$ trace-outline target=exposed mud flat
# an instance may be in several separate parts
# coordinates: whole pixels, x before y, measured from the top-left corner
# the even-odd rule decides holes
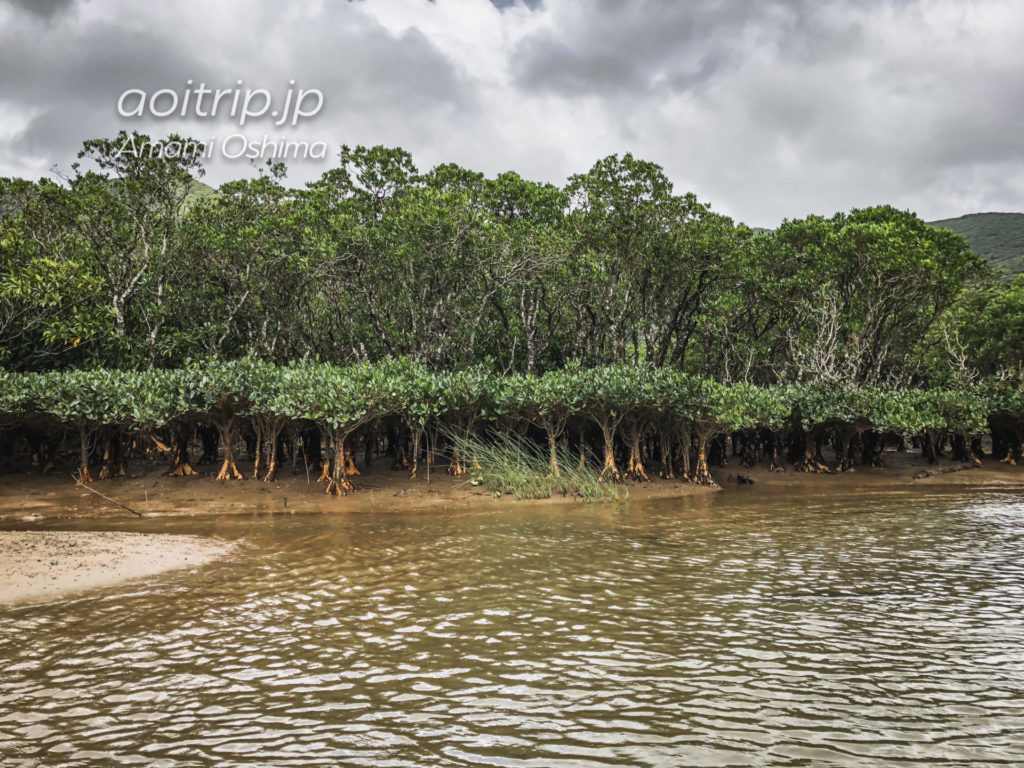
[[[413,480],[407,470],[390,470],[390,461],[382,457],[350,479],[356,491],[344,496],[328,496],[316,473],[307,476],[301,466],[297,474],[282,471],[277,482],[267,483],[252,478],[251,463],[237,462],[246,479],[216,481],[216,468],[190,477],[168,477],[166,462],[132,463],[129,477],[95,482],[89,486],[117,503],[112,503],[77,485],[66,475],[26,471],[0,475],[0,520],[27,522],[61,519],[104,518],[134,519],[130,512],[116,504],[123,504],[146,518],[153,516],[184,516],[265,513],[312,513],[385,512],[414,509],[439,509],[469,507],[501,507],[518,502],[509,493],[498,497],[486,487],[472,485],[468,475],[450,476],[443,465]],[[633,499],[674,498],[706,493],[711,489],[658,479],[655,473],[650,483],[629,484],[621,496]],[[574,499],[557,494],[549,499],[531,499],[530,504],[563,504]]]
[[[171,570],[201,566],[228,553],[234,545],[215,539],[193,536],[115,532],[51,531],[0,531],[0,604],[47,599],[86,589],[111,586],[126,581],[155,575]]]
[[[466,475],[450,476],[441,465],[413,480],[405,470],[391,470],[390,460],[380,456],[351,479],[356,491],[343,497],[328,496],[314,474],[308,477],[300,465],[296,475],[283,468],[278,482],[268,483],[252,479],[251,464],[238,462],[246,480],[215,481],[216,468],[192,477],[167,477],[167,462],[151,461],[131,464],[131,477],[95,482],[91,487],[146,517],[267,513],[272,514],[390,513],[398,511],[461,508],[500,508],[521,502],[508,494],[497,497],[485,487],[473,486]],[[909,490],[918,485],[943,485],[1024,489],[1024,468],[986,459],[980,467],[959,471],[960,463],[943,459],[932,466],[916,451],[886,453],[884,468],[858,467],[854,472],[822,474],[796,472],[789,464],[784,472],[770,472],[765,462],[749,469],[732,457],[726,466],[711,468],[712,477],[724,492],[753,490],[773,495],[891,490]],[[67,475],[24,471],[0,475],[0,521],[24,523],[86,518],[133,519],[129,511],[76,485]],[[628,483],[621,497],[634,501],[682,498],[718,490],[657,477],[657,468],[649,468],[650,482]],[[529,504],[564,504],[574,500],[557,494],[549,499],[528,500]],[[915,479],[914,475],[939,470],[941,474]],[[740,482],[738,476],[754,481],[752,485]]]

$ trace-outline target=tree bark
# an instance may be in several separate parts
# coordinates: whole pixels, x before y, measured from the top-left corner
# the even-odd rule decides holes
[[[610,419],[598,422],[601,430],[603,439],[604,459],[603,468],[600,476],[603,479],[610,479],[616,482],[620,482],[622,478],[621,474],[616,465],[614,454],[614,440],[616,428],[614,424]]]
[[[626,475],[630,479],[640,482],[649,481],[643,463],[641,444],[642,429],[638,421],[630,420],[624,425],[630,453]]]
[[[712,477],[709,470],[707,458],[707,443],[711,436],[710,432],[700,427],[694,427],[697,451],[696,452],[696,464],[691,481],[693,484],[708,487],[719,487]]]
[[[94,482],[89,469],[89,443],[90,431],[83,425],[79,427],[80,445],[80,476],[78,482],[82,484]]]
[[[214,424],[219,434],[224,456],[222,467],[216,479],[220,481],[231,479],[242,480],[243,476],[235,464],[234,444],[236,439],[237,425],[234,415],[215,420]]]
[[[347,444],[348,434],[338,429],[335,433],[333,443],[333,466],[325,492],[329,495],[346,495],[355,490],[348,479],[347,464],[350,460]]]
[[[168,472],[168,476],[176,477],[197,475],[196,471],[190,464],[188,448],[189,440],[191,436],[191,427],[181,426],[174,430],[174,456],[172,465]]]

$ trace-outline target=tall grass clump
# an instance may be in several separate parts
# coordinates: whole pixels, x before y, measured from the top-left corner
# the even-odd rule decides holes
[[[588,502],[615,501],[628,497],[628,491],[622,486],[602,479],[592,460],[579,467],[579,461],[563,448],[558,449],[559,476],[553,476],[548,450],[517,435],[491,431],[487,436],[447,434],[447,438],[467,461],[472,483],[484,486],[496,493],[509,494],[525,499],[548,498],[556,494]]]

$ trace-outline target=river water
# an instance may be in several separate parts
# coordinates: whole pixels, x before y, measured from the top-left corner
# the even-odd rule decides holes
[[[240,516],[139,521],[121,529],[203,533],[245,540],[238,555],[214,565],[50,603],[0,609],[0,765],[287,766],[707,766],[1024,765],[1024,499],[1002,492],[901,492],[854,495],[770,495],[751,488],[685,500],[603,506],[511,506],[502,510],[396,511],[379,514]]]

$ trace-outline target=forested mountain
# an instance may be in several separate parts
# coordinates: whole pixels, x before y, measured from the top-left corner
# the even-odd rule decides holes
[[[933,226],[947,228],[963,236],[969,243],[973,251],[994,268],[1002,270],[1010,274],[1024,274],[1024,213],[1005,213],[991,212],[964,215],[960,217],[929,222]]]

